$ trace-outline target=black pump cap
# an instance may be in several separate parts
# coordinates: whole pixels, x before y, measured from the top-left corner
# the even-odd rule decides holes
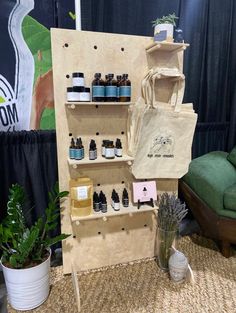
[[[101,73],[95,73],[94,77],[97,78],[101,78]]]

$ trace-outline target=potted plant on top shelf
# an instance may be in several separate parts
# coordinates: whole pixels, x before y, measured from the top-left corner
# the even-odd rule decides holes
[[[174,14],[176,13],[173,13],[166,16],[162,16],[161,18],[158,18],[152,22],[154,29],[154,41],[164,41],[173,42],[173,38],[174,26],[176,26],[176,20],[179,18]]]
[[[1,260],[9,301],[12,307],[19,310],[27,310],[32,309],[40,305],[47,299],[49,292],[49,281],[50,259],[51,253],[50,246],[68,237],[70,235],[63,234],[53,237],[49,234],[58,226],[59,211],[59,203],[62,198],[68,195],[68,191],[59,192],[58,184],[54,187],[53,191],[49,193],[49,201],[48,206],[45,210],[45,216],[41,217],[30,227],[26,226],[26,221],[23,212],[23,207],[25,200],[25,194],[22,186],[15,184],[10,189],[9,200],[7,206],[7,215],[0,225],[0,248],[2,251],[2,256]]]

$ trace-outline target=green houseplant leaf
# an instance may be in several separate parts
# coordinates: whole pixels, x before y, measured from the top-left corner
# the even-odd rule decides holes
[[[0,248],[3,252],[3,257],[2,261],[8,266],[15,268],[20,268],[29,267],[36,264],[34,262],[40,262],[47,256],[50,246],[68,237],[70,235],[62,234],[51,238],[50,232],[57,228],[59,216],[59,205],[62,198],[68,195],[67,191],[59,192],[58,184],[54,187],[53,191],[49,193],[49,201],[48,206],[45,210],[45,215],[39,218],[33,226],[27,227],[23,211],[23,207],[25,198],[25,194],[23,188],[16,184],[10,190],[9,200],[7,210],[7,216],[0,225]]]
[[[163,24],[173,24],[171,25],[176,26],[176,20],[179,19],[175,14],[176,13],[171,13],[173,14],[170,14],[166,16],[162,16],[161,18],[158,18],[150,23],[154,24],[153,25],[154,28],[156,25]]]

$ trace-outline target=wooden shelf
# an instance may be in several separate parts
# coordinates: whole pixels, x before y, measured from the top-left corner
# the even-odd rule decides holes
[[[133,102],[66,102],[65,104],[68,108],[73,109],[80,106],[129,106],[135,103]]]
[[[112,205],[108,205],[108,209],[106,213],[98,212],[94,212],[90,215],[86,216],[76,217],[71,216],[71,221],[76,223],[78,225],[80,221],[92,220],[97,219],[102,219],[106,222],[108,218],[111,217],[122,215],[130,215],[131,218],[133,214],[139,213],[143,213],[153,211],[155,211],[159,208],[157,207],[143,206],[142,205],[140,209],[137,209],[137,206],[135,206],[123,207],[122,205],[119,211],[114,211],[114,209],[110,206]]]
[[[185,43],[180,43],[162,42],[153,42],[152,44],[145,48],[148,53],[151,53],[157,50],[162,51],[167,51],[172,52],[180,50],[185,50],[188,46],[189,48],[189,44]]]
[[[80,160],[76,160],[68,158],[68,164],[74,168],[77,168],[77,166],[84,165],[100,164],[105,163],[123,162],[131,162],[135,159],[134,158],[127,155],[123,155],[122,157],[116,157],[113,159],[107,159],[103,157],[99,156],[98,157],[97,159],[93,160],[89,160],[88,157],[83,158],[85,159]]]

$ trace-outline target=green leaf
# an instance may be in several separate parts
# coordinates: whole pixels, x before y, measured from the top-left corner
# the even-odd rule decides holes
[[[44,243],[46,247],[49,247],[69,237],[71,235],[69,234],[61,234],[53,238],[47,238]]]

